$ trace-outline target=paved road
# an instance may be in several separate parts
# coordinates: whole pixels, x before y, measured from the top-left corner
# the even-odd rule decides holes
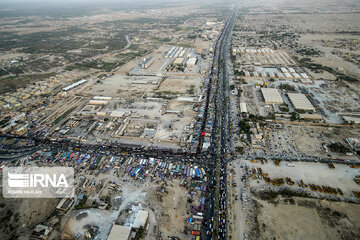
[[[229,62],[229,50],[232,28],[238,11],[234,11],[229,18],[216,44],[215,51],[215,66],[213,69],[216,76],[216,89],[214,105],[215,114],[211,145],[212,153],[211,151],[212,168],[209,172],[210,184],[209,192],[207,196],[207,207],[211,215],[207,217],[208,221],[205,225],[205,231],[203,231],[203,239],[227,239],[227,180],[226,169],[229,152],[230,134],[230,129],[229,121],[231,118],[229,115],[229,75],[227,71],[227,65]]]

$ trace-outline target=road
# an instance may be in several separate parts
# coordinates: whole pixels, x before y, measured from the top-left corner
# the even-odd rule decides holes
[[[231,128],[229,123],[231,119],[229,101],[229,75],[227,66],[230,60],[229,55],[230,40],[233,27],[237,13],[236,9],[231,15],[225,25],[215,45],[214,64],[211,77],[215,75],[216,90],[215,95],[214,108],[215,114],[211,145],[211,156],[212,168],[209,173],[210,182],[209,186],[215,186],[209,188],[209,193],[207,196],[207,207],[209,210],[208,221],[205,225],[205,231],[203,231],[203,239],[228,239],[227,214],[227,163],[229,156],[231,143],[230,139],[231,135]]]
[[[126,35],[127,45],[122,49],[125,50],[127,49],[131,46],[131,42],[128,35]]]

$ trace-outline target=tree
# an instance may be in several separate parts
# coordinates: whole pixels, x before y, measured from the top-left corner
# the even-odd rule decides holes
[[[292,112],[290,120],[292,121],[296,121],[297,119],[297,113],[296,112]]]

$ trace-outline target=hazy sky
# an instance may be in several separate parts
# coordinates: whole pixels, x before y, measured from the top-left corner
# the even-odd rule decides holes
[[[179,3],[199,3],[201,2],[205,4],[211,2],[225,2],[236,1],[234,0],[0,0],[0,4],[10,6],[16,6],[20,7],[25,5],[40,6],[68,5],[68,6],[75,5],[118,5],[125,4],[138,5],[145,4],[143,5],[156,4]]]
[[[62,1],[56,0],[1,0],[0,2],[3,4],[27,4],[31,3],[31,4],[35,3],[48,4],[60,4],[58,3],[67,4],[86,3],[91,4],[98,3],[96,4],[109,3],[115,4],[128,3],[136,3],[151,4],[156,3],[183,2],[201,2],[205,3],[210,1],[209,0],[60,0]],[[227,2],[230,0],[217,0],[217,2]]]
[[[199,3],[210,5],[215,2],[218,3],[226,3],[244,1],[242,0],[0,0],[0,17],[11,17],[43,15],[56,16],[64,16],[69,15],[73,16],[77,14],[81,15],[96,11],[98,9],[121,10],[126,10],[139,9],[142,7],[145,9],[162,7],[166,7]]]

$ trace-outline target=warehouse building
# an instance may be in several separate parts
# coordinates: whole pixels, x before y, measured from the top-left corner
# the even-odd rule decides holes
[[[184,58],[176,58],[176,60],[172,63],[175,65],[182,65],[184,61]]]
[[[294,78],[296,79],[300,79],[300,75],[296,73],[293,73]]]
[[[187,66],[188,67],[195,66],[197,62],[197,58],[189,58],[186,64]]]
[[[278,90],[274,88],[261,88],[261,91],[265,101],[265,104],[282,104],[283,102],[283,100]]]
[[[124,116],[125,114],[125,112],[123,111],[112,111],[110,115],[112,117],[116,118],[120,118]]]
[[[287,77],[285,78],[292,78],[292,75],[290,73],[286,72],[283,74]]]
[[[129,227],[118,225],[113,224],[112,228],[108,237],[108,240],[127,240],[131,239],[131,228]]]
[[[299,114],[300,119],[316,120],[322,120],[322,115],[320,114]]]
[[[94,96],[93,99],[96,100],[106,100],[107,101],[112,100],[112,97],[100,96]]]
[[[151,57],[149,58],[144,58],[144,61],[141,63],[142,69],[147,69],[156,61]]]
[[[309,78],[307,74],[305,73],[300,73],[301,77],[307,79]]]
[[[90,99],[89,104],[94,105],[108,105],[109,102],[108,101],[100,100],[91,100]]]
[[[308,99],[304,94],[296,93],[289,93],[288,95],[290,100],[296,109],[303,110],[315,111],[315,109],[314,107]]]
[[[240,106],[241,113],[245,114],[249,113],[248,112],[247,108],[246,103],[242,102],[241,101]]]
[[[136,229],[141,228],[139,227],[145,228],[145,226],[147,222],[149,214],[148,211],[140,210],[137,214],[135,218],[134,222],[132,226],[132,228]]]
[[[346,140],[353,150],[358,151],[360,151],[360,138],[346,138]]]
[[[81,80],[68,86],[64,88],[63,87],[63,91],[67,91],[72,89],[88,81],[86,80]]]

